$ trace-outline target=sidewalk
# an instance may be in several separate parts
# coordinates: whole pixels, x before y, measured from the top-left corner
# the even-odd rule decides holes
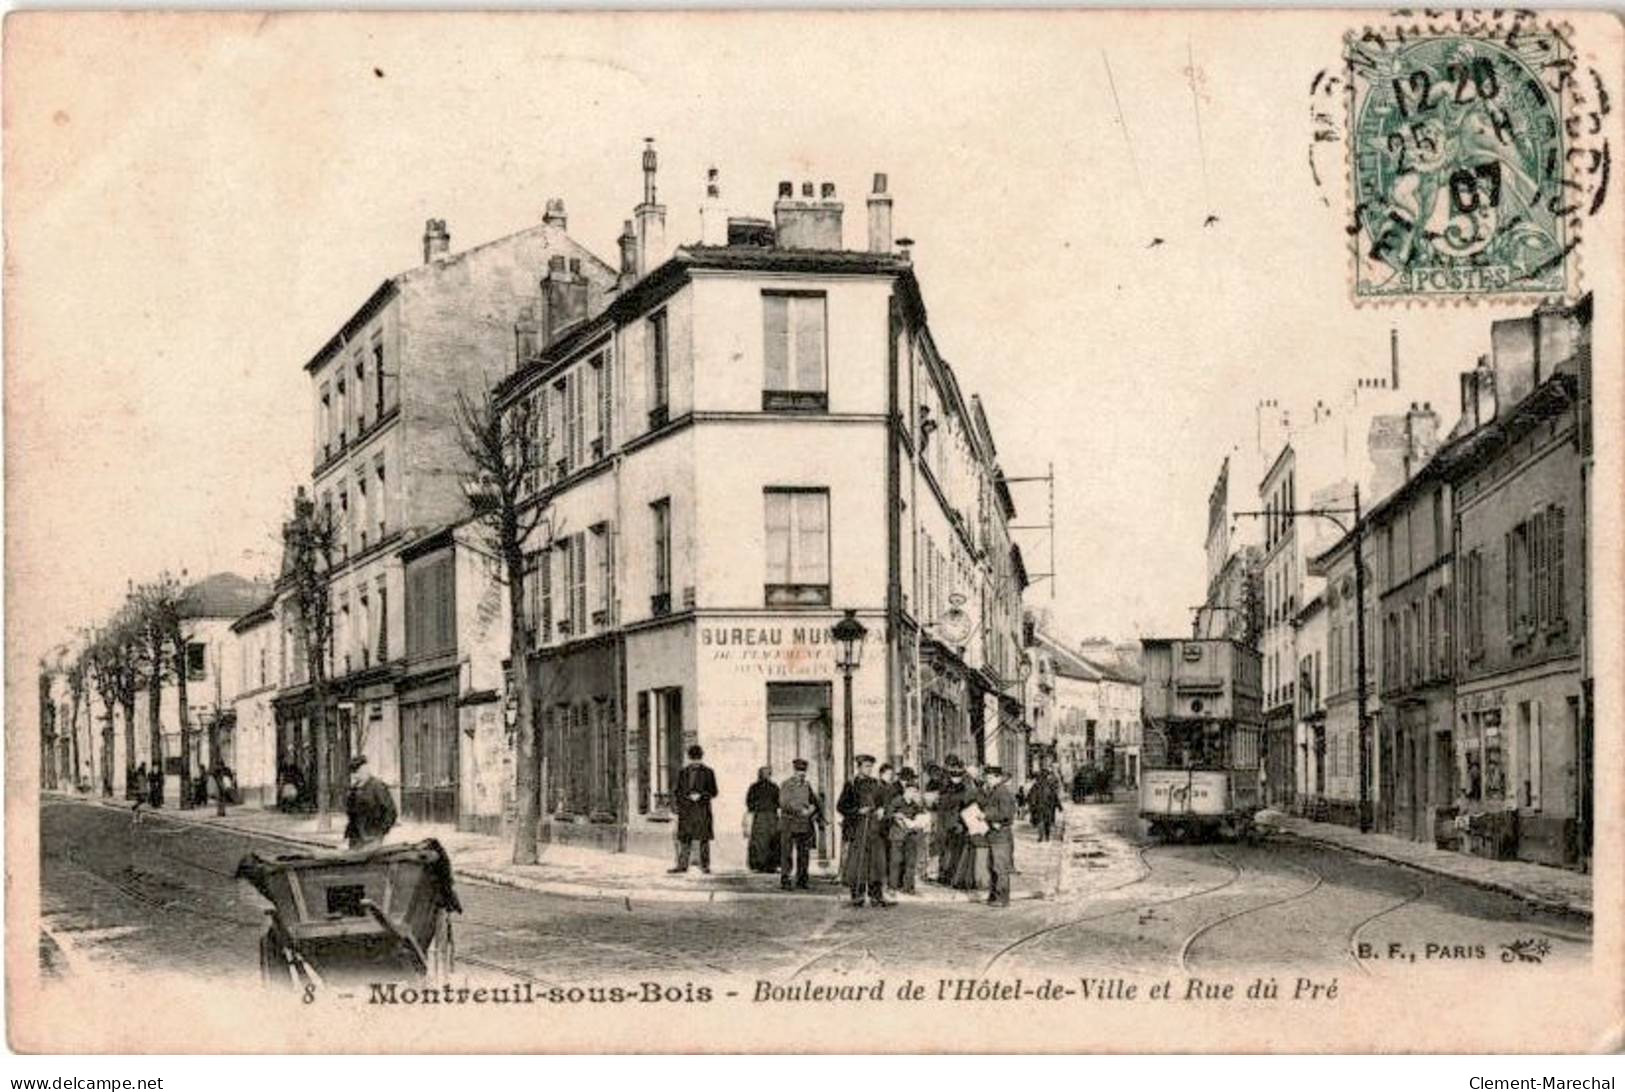
[[[809,892],[784,892],[776,874],[753,873],[742,869],[717,869],[708,875],[693,869],[686,874],[669,874],[670,859],[553,844],[543,845],[537,865],[516,865],[511,862],[511,842],[501,837],[459,831],[443,826],[403,823],[391,830],[390,843],[436,838],[448,852],[458,877],[565,897],[633,902],[716,902],[809,897]],[[319,831],[316,817],[250,807],[231,807],[226,817],[217,817],[212,806],[206,809],[143,811],[148,818],[258,834],[312,849],[342,849],[343,816],[334,816],[331,831]],[[1062,859],[1057,842],[1039,844],[1031,827],[1019,823],[1012,900],[1054,898],[1059,888]],[[899,896],[902,903],[974,903],[986,898],[986,892],[962,892],[923,882],[916,896]],[[832,869],[821,873],[814,869],[811,896],[846,896]],[[129,811],[129,805],[97,798],[93,802]],[[92,802],[75,794],[55,794]]]
[[[1592,916],[1592,876],[1585,874],[1522,861],[1494,860],[1456,852],[1382,833],[1361,833],[1352,828],[1282,815],[1272,825],[1302,840],[1335,847],[1458,880],[1468,884],[1505,893],[1542,908],[1576,914],[1588,918]]]

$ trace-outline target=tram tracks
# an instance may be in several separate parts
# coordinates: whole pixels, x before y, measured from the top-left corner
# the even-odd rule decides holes
[[[1286,867],[1308,875],[1311,880],[1307,886],[1283,896],[1232,911],[1204,923],[1186,935],[1178,951],[1176,962],[1182,972],[1190,972],[1191,952],[1198,943],[1218,930],[1243,918],[1309,897],[1325,885],[1325,876],[1317,869],[1286,861],[1281,861]],[[1244,868],[1223,854],[1218,854],[1236,867],[1238,878]],[[1352,949],[1348,956],[1353,959]]]

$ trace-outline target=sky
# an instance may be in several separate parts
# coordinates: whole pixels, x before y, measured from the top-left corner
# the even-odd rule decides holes
[[[312,401],[302,366],[384,278],[420,262],[424,219],[446,218],[456,251],[535,224],[548,197],[565,198],[572,235],[613,263],[620,226],[639,197],[642,138],[656,137],[670,241],[694,240],[706,167],[717,166],[731,213],[768,215],[778,179],[834,181],[846,203],[847,245],[864,245],[864,196],[874,171],[889,174],[898,237],[909,236],[937,345],[986,406],[1007,475],[1056,474],[1056,578],[1028,593],[1073,637],[1184,633],[1205,585],[1206,500],[1226,448],[1250,430],[1258,398],[1305,406],[1387,366],[1389,327],[1399,330],[1407,388],[1455,422],[1456,373],[1488,349],[1488,323],[1507,307],[1357,309],[1350,303],[1346,184],[1337,161],[1321,189],[1309,171],[1311,77],[1337,59],[1342,26],[1337,12],[1283,19],[1235,13],[1023,14],[385,15],[9,17],[6,83],[6,420],[8,669],[25,679],[41,651],[116,606],[127,584],[163,570],[270,572],[277,562],[277,527],[295,483],[309,478]],[[1023,524],[1044,520],[1042,486],[1016,486]],[[1029,569],[1048,569],[1048,542],[1024,532]]]

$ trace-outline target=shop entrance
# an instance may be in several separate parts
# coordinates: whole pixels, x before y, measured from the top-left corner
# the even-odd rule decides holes
[[[401,808],[403,817],[422,822],[455,824],[457,818],[458,776],[458,736],[456,711],[451,697],[445,697],[401,706]]]
[[[769,683],[767,687],[767,765],[771,767],[774,777],[781,781],[792,772],[792,761],[797,758],[805,759],[809,765],[807,776],[822,803],[826,824],[818,831],[817,852],[819,861],[828,861],[830,854],[830,829],[834,822],[831,690],[830,683]]]

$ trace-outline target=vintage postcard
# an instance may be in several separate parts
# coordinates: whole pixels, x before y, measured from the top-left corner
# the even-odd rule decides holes
[[[1603,12],[1319,10],[383,14],[13,13],[4,24],[7,1036],[18,1051],[1589,1052],[1621,1047],[1621,381],[1624,370],[1623,24]]]

